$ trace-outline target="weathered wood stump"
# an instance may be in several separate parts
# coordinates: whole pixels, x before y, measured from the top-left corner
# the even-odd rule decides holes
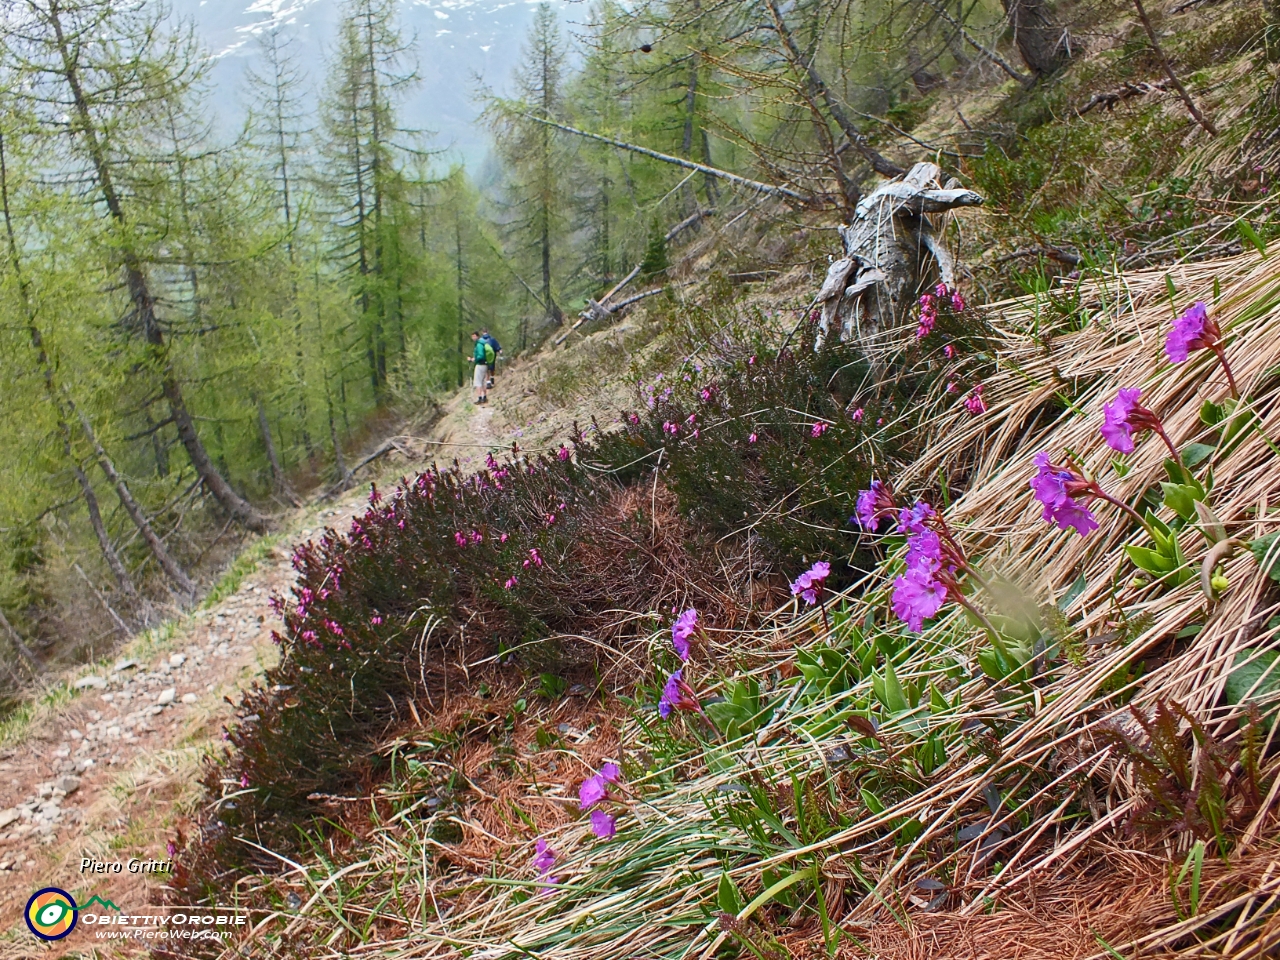
[[[983,204],[982,196],[961,187],[954,179],[942,186],[940,167],[924,161],[915,165],[903,178],[886,183],[860,201],[850,224],[839,227],[846,255],[832,263],[816,299],[821,308],[820,339],[829,335],[833,324],[838,324],[841,340],[868,340],[880,331],[906,322],[921,287],[940,281],[955,286],[955,263],[941,235],[943,214],[955,208]]]

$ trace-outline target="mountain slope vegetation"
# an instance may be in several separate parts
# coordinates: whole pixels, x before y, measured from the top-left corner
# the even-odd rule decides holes
[[[471,450],[371,492],[367,512],[294,548],[295,587],[277,598],[279,660],[245,696],[203,778],[206,803],[174,839],[179,867],[159,901],[241,903],[264,917],[227,955],[570,957],[962,955],[974,943],[996,956],[1266,956],[1279,941],[1274,889],[1277,377],[1275,218],[1277,12],[1267,3],[813,2],[593,4],[568,34],[546,5],[536,13],[507,98],[475,89],[495,151],[483,170],[445,169],[428,135],[405,127],[401,107],[418,80],[416,44],[387,0],[348,0],[320,81],[293,54],[288,23],[262,35],[242,133],[208,129],[208,64],[192,31],[151,3],[32,1],[6,17],[0,124],[5,233],[4,558],[0,594],[16,703],[47,671],[97,659],[123,636],[192,604],[236,545],[272,529],[285,506],[351,485],[352,471],[447,401],[467,426],[433,442]],[[528,418],[496,444],[490,411],[452,396],[470,378],[471,332],[487,326],[526,365],[496,409]],[[890,209],[923,238],[894,268],[835,228]],[[582,418],[548,444],[536,420],[570,408]],[[926,159],[942,170],[926,190],[910,176]]]

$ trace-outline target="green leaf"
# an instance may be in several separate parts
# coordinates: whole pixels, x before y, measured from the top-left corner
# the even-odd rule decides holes
[[[1204,497],[1203,488],[1182,483],[1178,484],[1162,482],[1160,485],[1164,493],[1163,502],[1168,507],[1179,517],[1185,521],[1190,521],[1196,518],[1194,502]]]
[[[752,914],[762,905],[776,898],[785,903],[781,895],[790,887],[810,879],[816,875],[816,866],[812,866],[788,875],[774,882],[769,882],[772,878],[778,875],[779,871],[768,869],[762,872],[767,888],[751,900],[741,912],[741,917],[744,919]]]
[[[950,709],[948,702],[932,683],[929,684],[930,702],[930,714],[936,714],[941,713]]]
[[[860,788],[860,794],[864,803],[873,814],[878,815],[882,814],[886,810],[885,805],[881,802],[877,796],[864,788]]]
[[[1266,243],[1252,226],[1243,217],[1236,222],[1237,229],[1242,238],[1246,240],[1255,247],[1262,257],[1267,257]]]
[[[1247,700],[1259,703],[1272,698],[1280,691],[1280,671],[1275,665],[1280,652],[1272,650],[1259,653],[1256,648],[1246,648],[1236,653],[1234,669],[1228,677],[1225,690],[1227,700],[1233,704],[1239,704]]]
[[[1280,581],[1280,530],[1251,541],[1249,547],[1261,569],[1273,580]]]
[[[1193,468],[1208,459],[1214,453],[1215,447],[1211,445],[1202,443],[1191,443],[1181,451],[1182,463],[1189,468]]]
[[[918,820],[913,818],[906,821],[901,825],[898,836],[899,844],[908,844],[915,840],[922,834],[924,829],[923,824]]]
[[[886,633],[879,633],[876,638],[876,644],[884,655],[887,660],[891,661],[896,657],[898,652],[895,638],[891,635]]]
[[[891,712],[895,713],[908,710],[910,705],[902,687],[893,668],[892,662],[887,662],[885,676],[885,704]]]
[[[1076,599],[1084,592],[1087,587],[1087,579],[1082,573],[1058,601],[1057,604],[1059,611],[1065,614],[1067,610]]]
[[[727,872],[721,874],[717,892],[717,904],[721,912],[731,914],[735,916],[741,911],[743,905],[740,893],[734,882]]]
[[[1126,545],[1125,551],[1136,566],[1158,578],[1176,569],[1175,561],[1152,549],[1130,545]]]
[[[739,726],[745,724],[750,718],[750,714],[735,703],[725,700],[705,704],[704,711],[708,717],[722,733],[727,733],[730,723]]]
[[[1208,426],[1215,426],[1223,421],[1228,413],[1222,405],[1206,400],[1201,406],[1199,415],[1202,422]]]
[[[994,680],[1002,680],[1006,675],[1007,671],[1002,668],[1003,664],[997,651],[993,648],[986,648],[979,651],[977,655],[978,662],[984,674]]]

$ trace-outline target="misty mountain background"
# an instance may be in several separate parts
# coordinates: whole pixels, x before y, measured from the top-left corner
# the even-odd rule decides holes
[[[442,162],[463,162],[474,172],[481,168],[491,145],[486,129],[475,124],[482,107],[473,99],[480,83],[500,94],[506,92],[537,4],[533,0],[401,0],[401,25],[406,41],[416,36],[416,55],[421,82],[403,101],[400,121],[407,127],[428,132],[428,148],[443,151]],[[334,39],[340,6],[339,0],[170,0],[174,17],[195,24],[198,36],[217,59],[212,71],[214,120],[221,130],[240,125],[245,115],[244,69],[258,57],[255,35],[277,25],[296,38],[295,49],[313,94],[323,89],[327,56]],[[572,20],[586,18],[586,4],[551,0],[567,31],[572,30]]]

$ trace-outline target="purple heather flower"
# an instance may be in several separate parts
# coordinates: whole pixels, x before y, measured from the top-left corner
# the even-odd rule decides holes
[[[830,425],[828,423],[821,421],[813,423],[811,430],[811,437],[816,439],[820,437],[828,430]]]
[[[914,632],[921,632],[923,621],[934,616],[942,606],[947,596],[947,589],[944,583],[934,578],[932,573],[927,567],[918,566],[907,569],[905,575],[895,578],[892,602],[895,614]]]
[[[1091,484],[1069,468],[1051,464],[1047,451],[1042,451],[1033,458],[1038,471],[1029,483],[1037,500],[1043,504],[1043,519],[1047,522],[1056,522],[1060,529],[1074,528],[1082,536],[1086,536],[1098,527],[1095,517],[1086,505],[1078,502],[1077,498],[1092,497]]]
[[[581,809],[586,810],[608,797],[608,784],[617,783],[620,777],[620,769],[616,763],[605,763],[597,774],[583,781],[579,789],[580,803]]]
[[[659,715],[664,719],[668,719],[673,710],[683,710],[691,712],[701,712],[702,708],[695,691],[683,680],[682,669],[677,669],[670,676],[664,685],[658,706]]]
[[[809,606],[817,603],[823,591],[824,583],[830,572],[830,564],[825,561],[818,561],[807,571],[798,576],[791,586],[791,595],[802,597]]]
[[[911,508],[902,508],[899,513],[897,532],[908,534],[916,534],[924,532],[926,521],[935,515],[935,511],[929,503],[918,500]]]
[[[854,423],[861,423],[866,415],[863,408],[859,407],[852,412],[851,418]]]
[[[562,461],[567,461],[570,457],[570,452],[567,447],[561,444],[556,454],[557,458]]]
[[[971,415],[976,416],[986,412],[988,408],[983,396],[984,386],[980,383],[976,383],[971,392],[964,402],[965,406]]]
[[[672,633],[673,645],[677,654],[681,660],[688,660],[690,651],[690,639],[696,630],[698,615],[696,609],[691,607],[679,615],[672,627]]]
[[[748,436],[748,442],[752,444],[756,443],[758,439],[757,433],[753,432]]]
[[[906,564],[909,570],[919,568],[931,573],[937,570],[941,565],[943,557],[943,546],[940,536],[933,530],[926,529],[921,532],[910,536],[907,543]]]
[[[590,818],[593,831],[598,838],[610,838],[616,834],[616,818],[605,811],[597,809],[592,812]]]
[[[1175,364],[1185,362],[1188,358],[1190,351],[1214,346],[1220,337],[1221,332],[1216,323],[1208,317],[1206,304],[1202,301],[1197,301],[1175,320],[1166,340],[1166,352],[1170,361]]]
[[[542,876],[548,874],[554,866],[557,858],[557,852],[551,848],[545,839],[539,837],[536,842],[536,855],[533,861],[534,866]]]

